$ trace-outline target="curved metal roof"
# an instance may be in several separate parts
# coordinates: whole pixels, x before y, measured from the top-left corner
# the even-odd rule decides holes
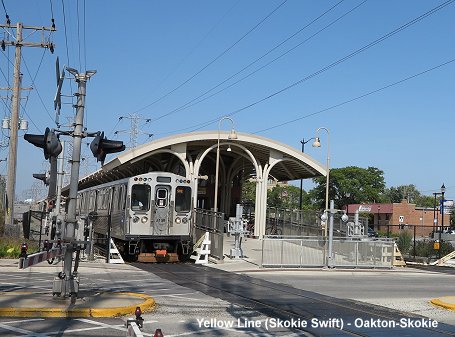
[[[270,175],[279,181],[287,181],[299,179],[311,178],[322,175],[326,175],[326,171],[323,165],[309,156],[285,144],[253,134],[237,133],[237,140],[228,140],[229,132],[207,131],[174,135],[149,142],[123,153],[107,163],[99,170],[81,179],[79,185],[79,189],[105,182],[143,173],[153,170],[162,170],[169,162],[177,159],[176,155],[170,152],[183,151],[183,156],[195,162],[197,156],[211,147],[214,147],[210,152],[212,159],[215,154],[218,140],[223,148],[220,154],[224,161],[234,161],[242,156],[242,167],[250,174],[254,174],[254,167],[245,151],[248,150],[262,167],[269,162],[271,157],[281,159],[270,171]],[[232,152],[225,151],[227,144],[231,145]]]

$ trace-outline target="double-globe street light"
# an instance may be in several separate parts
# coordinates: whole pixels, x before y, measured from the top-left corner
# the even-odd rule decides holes
[[[318,136],[318,134],[321,129],[326,131],[327,133],[327,150],[326,171],[326,186],[325,201],[325,205],[324,214],[326,214],[325,218],[327,219],[328,218],[326,213],[328,212],[329,204],[328,206],[329,200],[329,184],[330,162],[330,132],[328,128],[324,127],[319,127],[316,131],[316,132],[315,140],[312,145],[314,147],[321,147],[320,139]],[[327,235],[327,222],[324,229],[324,236],[326,239]]]
[[[214,207],[214,211],[218,213],[218,190],[219,170],[220,148],[220,131],[221,125],[224,120],[229,120],[232,124],[231,132],[230,133],[228,137],[229,140],[237,139],[237,135],[234,128],[234,122],[230,117],[224,116],[219,120],[218,127],[217,147],[216,160],[215,182],[215,186]]]

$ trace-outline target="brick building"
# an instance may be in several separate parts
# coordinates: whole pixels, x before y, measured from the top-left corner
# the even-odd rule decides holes
[[[442,227],[442,216],[439,212],[439,210],[432,207],[418,207],[414,204],[408,203],[405,199],[398,203],[385,203],[363,204],[350,204],[346,206],[348,215],[354,215],[357,210],[361,213],[371,213],[370,217],[369,226],[377,231],[393,233],[397,233],[403,229],[407,229],[413,231],[415,226],[416,236],[428,237],[434,229],[434,219],[436,216],[436,227]],[[450,227],[450,214],[444,214],[444,228]]]

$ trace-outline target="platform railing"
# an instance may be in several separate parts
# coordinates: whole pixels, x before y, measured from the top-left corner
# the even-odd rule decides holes
[[[325,260],[324,250],[326,246],[323,237],[318,237],[310,236],[306,237],[286,236],[264,236],[262,244],[262,257],[261,266],[265,268],[280,268],[284,267],[288,268],[321,267],[325,266]],[[360,268],[392,268],[394,256],[394,240],[390,239],[376,239],[364,238],[358,239],[339,237],[333,239],[333,267]]]

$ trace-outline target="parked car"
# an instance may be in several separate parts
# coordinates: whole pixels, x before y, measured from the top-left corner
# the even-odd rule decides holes
[[[379,234],[371,228],[369,226],[368,228],[368,237],[372,237],[376,238],[379,237]]]

